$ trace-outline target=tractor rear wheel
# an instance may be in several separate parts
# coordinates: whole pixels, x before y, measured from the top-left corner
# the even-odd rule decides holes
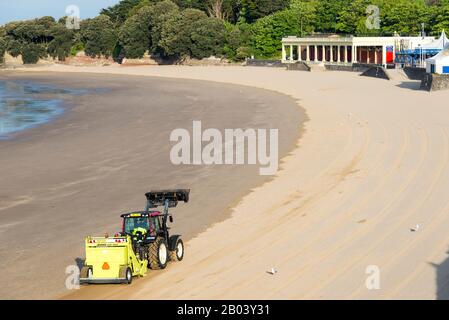
[[[174,262],[181,261],[183,260],[184,256],[184,245],[182,240],[180,239],[178,239],[175,246],[175,250],[170,251],[170,260]]]
[[[151,243],[148,250],[148,265],[152,270],[165,269],[167,265],[168,257],[168,252],[167,245],[164,239],[162,238],[157,238],[155,242]]]

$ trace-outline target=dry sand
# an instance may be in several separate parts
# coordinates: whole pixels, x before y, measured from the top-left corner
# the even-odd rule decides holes
[[[92,72],[142,75],[206,80],[245,85],[278,91],[298,99],[310,119],[296,149],[284,159],[283,168],[275,179],[255,189],[234,208],[231,218],[208,229],[188,243],[185,260],[160,272],[153,272],[132,286],[90,286],[65,298],[200,299],[238,299],[359,298],[377,299],[402,298],[449,299],[449,262],[447,254],[449,243],[449,91],[432,93],[418,91],[419,83],[395,77],[393,81],[359,77],[356,73],[336,72],[305,73],[266,68],[220,67],[208,68],[202,67],[74,68],[57,66],[41,69],[52,71]],[[377,266],[380,271],[380,290],[369,290],[365,287],[367,266]],[[267,273],[273,266],[279,272],[274,276]],[[416,232],[409,230],[418,224],[422,227]]]

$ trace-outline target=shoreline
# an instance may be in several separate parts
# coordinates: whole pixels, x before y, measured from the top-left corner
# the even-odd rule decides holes
[[[70,110],[71,106],[71,102],[69,100],[79,95],[88,94],[88,92],[82,92],[80,89],[77,93],[76,90],[67,90],[55,84],[51,84],[51,86],[43,86],[38,83],[40,82],[28,82],[27,80],[9,80],[15,85],[21,86],[21,90],[23,90],[27,87],[33,87],[34,93],[23,93],[11,99],[16,103],[16,100],[23,101],[31,100],[46,101],[44,102],[53,105],[49,107],[49,110],[54,112],[43,119],[31,124],[26,124],[22,129],[15,128],[14,130],[0,134],[0,141],[11,141],[30,130],[35,129],[52,122],[65,115],[66,112]],[[0,81],[8,82],[8,79],[2,78],[2,75],[0,71]],[[6,72],[2,73],[4,78]],[[47,90],[50,90],[54,92],[48,92]],[[12,74],[12,72],[8,72],[6,73]]]
[[[240,201],[241,197],[250,192],[253,188],[258,186],[262,181],[269,181],[272,177],[257,177],[257,179],[251,178],[247,175],[250,172],[256,171],[256,168],[250,168],[249,170],[243,169],[237,169],[241,171],[236,171],[235,178],[228,177],[225,180],[223,175],[226,172],[230,172],[231,168],[228,169],[223,166],[223,168],[214,169],[216,172],[217,177],[222,177],[223,181],[230,181],[229,185],[232,186],[232,181],[238,178],[237,172],[244,172],[240,170],[248,171],[248,173],[241,176],[249,178],[248,182],[243,183],[240,188],[234,188],[235,190],[230,193],[228,191],[224,191],[229,195],[225,195],[224,199],[232,199],[231,201],[227,201],[223,208],[223,212],[219,208],[220,212],[213,212],[214,208],[217,209],[224,205],[224,200],[219,200],[216,204],[208,203],[212,211],[208,213],[204,218],[204,223],[199,224],[198,226],[194,226],[191,222],[186,224],[186,217],[180,216],[179,220],[180,220],[179,224],[183,226],[179,226],[175,222],[175,229],[181,229],[192,230],[187,233],[183,232],[181,233],[186,234],[186,240],[190,239],[208,228],[213,225],[221,222],[227,219],[230,215],[230,207],[236,204]],[[47,140],[51,140],[52,138],[51,132],[55,130],[60,130],[68,124],[73,125],[80,122],[76,118],[79,111],[77,110],[79,102],[73,101],[73,109],[67,109],[63,117],[50,122],[33,129],[24,131],[18,134],[17,137],[9,141],[9,145],[12,146],[18,143],[25,143],[30,142],[33,140],[38,141],[45,138],[48,133],[51,133]],[[251,104],[257,105],[262,102],[256,102],[260,100],[259,93],[261,93],[263,97],[267,98],[268,100],[272,99],[279,99],[280,103],[284,104],[289,103],[290,98],[285,97],[280,100],[277,94],[269,93],[265,93],[257,89],[249,88],[244,88],[240,86],[227,86],[223,89],[225,93],[226,92],[232,90],[236,92],[240,91],[241,96],[244,92],[248,97],[242,99],[243,103],[249,103],[248,110],[253,110],[254,108]],[[206,87],[210,87],[212,92],[218,92],[217,89],[221,86],[213,85],[214,86],[209,85],[205,82],[199,81],[170,80],[162,80],[139,77],[130,76],[127,80],[133,79],[133,82],[144,80],[145,83],[149,81],[155,82],[156,81],[162,81],[162,83],[175,83],[183,85],[189,83],[189,87],[199,87],[195,90],[199,92],[200,88]],[[11,78],[25,78],[31,81],[38,81],[38,83],[54,83],[59,81],[57,76],[54,77],[57,79],[52,79],[49,73],[44,74],[36,73],[31,73],[33,74],[19,72],[11,73]],[[293,148],[296,138],[297,132],[294,132],[294,137],[293,135],[287,139],[284,138],[280,139],[282,149],[280,155],[286,154]],[[190,214],[194,211],[199,209],[201,203],[207,203],[209,202],[199,201],[201,199],[196,199],[200,204],[191,206],[194,208],[190,209],[188,205],[184,206],[178,209],[181,213]],[[113,232],[110,226],[113,221],[117,220],[117,217],[114,216],[107,219],[106,224],[109,225],[109,231]],[[99,75],[79,75],[80,80],[84,78],[99,77],[102,79],[105,76]],[[237,123],[242,122],[239,120],[235,121],[230,119],[226,121],[226,109],[224,114],[223,121],[231,123]],[[221,98],[216,97],[219,98],[213,103],[217,105],[211,108],[217,110],[217,106],[220,106],[224,103],[219,101]],[[294,111],[298,113],[298,116],[295,115],[294,119],[301,119],[301,123],[303,121],[302,117],[304,116],[298,111]],[[135,205],[142,202],[135,202],[133,207],[129,207],[122,210],[131,210],[138,209]],[[83,251],[82,244],[82,237],[78,239],[78,246]],[[110,92],[115,96],[120,95],[124,88],[120,88],[121,91],[117,92]],[[211,180],[207,176],[213,173],[208,173],[204,172],[201,176],[205,178]],[[209,122],[213,119],[211,116],[206,114],[204,117]],[[252,126],[259,121],[256,119],[258,118],[257,114],[251,122],[254,122]],[[198,103],[200,106],[204,104],[201,99],[205,99],[200,95],[200,100]],[[71,76],[61,74],[59,78],[63,79],[64,77],[69,78]],[[238,119],[246,119],[245,111],[243,115],[238,117]],[[189,95],[193,97],[198,93],[193,92],[191,91]],[[138,194],[133,196],[132,198],[138,198],[138,196],[143,196],[143,192],[142,195]],[[296,110],[296,105],[292,100],[291,104]],[[88,99],[88,95],[82,98],[81,97],[82,101]],[[186,173],[190,171],[194,171],[198,169],[187,169]],[[131,203],[131,200],[126,199],[125,202],[127,203]],[[291,140],[292,146],[290,143],[286,144],[287,140]],[[216,186],[219,188],[216,190],[222,190],[222,187]],[[198,198],[198,193],[196,193],[194,198]],[[36,135],[41,138],[34,138],[35,134]],[[278,120],[274,120],[274,123],[279,121],[280,117]],[[250,188],[246,189],[246,185],[250,186]],[[100,227],[98,230],[104,229],[104,227]],[[267,109],[264,106],[260,112],[264,109]],[[237,94],[236,99],[240,99]],[[218,114],[223,114],[223,112],[218,112]],[[165,90],[170,90],[166,84],[167,89]],[[202,94],[205,98],[207,95]],[[235,99],[233,98],[224,98],[227,99]],[[291,124],[286,126],[292,127]],[[207,188],[207,184],[205,183],[205,187]],[[20,202],[16,204],[20,206]],[[0,77],[5,78],[1,75],[0,73]],[[142,189],[142,192],[147,191]],[[92,229],[93,228],[88,228],[86,230]],[[169,185],[163,186],[170,187]],[[126,95],[129,93],[125,93],[125,97]],[[195,99],[191,101],[197,101]],[[196,102],[192,105],[196,105]],[[240,127],[246,127],[244,125]],[[288,131],[292,129],[286,129]],[[115,225],[119,225],[116,222]],[[85,231],[86,235],[88,231]],[[250,119],[248,116],[248,121]],[[124,207],[126,205],[121,205]],[[206,176],[203,174],[206,173]],[[156,188],[157,186],[152,187]],[[120,78],[114,77],[118,79]],[[262,126],[264,126],[261,122]],[[242,191],[238,190],[242,189]]]

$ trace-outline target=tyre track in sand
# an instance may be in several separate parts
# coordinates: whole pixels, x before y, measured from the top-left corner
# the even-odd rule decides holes
[[[333,254],[339,250],[341,250],[361,236],[366,232],[370,230],[370,224],[366,224],[362,227],[358,228],[352,233],[344,236],[342,240],[335,242],[332,235],[342,234],[342,232],[338,232],[337,228],[348,222],[348,216],[343,219],[339,219],[336,224],[329,229],[319,234],[325,234],[315,239],[311,240],[305,250],[301,250],[288,256],[283,262],[297,258],[301,255],[308,254],[304,251],[308,250],[312,256],[312,259],[306,261],[304,266],[296,269],[294,274],[289,277],[290,282],[285,285],[278,288],[275,293],[279,293],[292,285],[296,281],[306,276],[306,271],[315,272],[317,271],[312,269],[321,264]],[[390,175],[383,176],[383,181],[368,200],[373,199],[378,192],[382,190],[382,186],[387,184],[389,178],[394,177],[395,170],[396,166],[400,164],[403,159],[405,153],[403,148],[399,154],[397,165],[391,166]],[[419,169],[415,169],[401,185],[395,193],[397,195],[401,195],[411,184]],[[312,251],[313,246],[317,243],[321,244],[324,238],[332,239],[332,243],[328,248],[316,254]],[[383,216],[387,214],[387,209],[395,203],[396,197],[394,196],[387,203],[381,213],[370,220],[371,222],[378,220]],[[355,207],[348,215],[351,216],[362,210],[360,207]],[[418,163],[416,168],[420,168],[424,162],[424,157]],[[370,201],[366,201],[363,205],[368,205]],[[301,290],[303,290],[303,283],[301,286]],[[405,145],[409,145],[407,141]]]
[[[345,169],[337,169],[335,166],[336,161],[333,162],[326,171],[320,175],[324,179],[330,180],[335,178],[334,172],[340,171],[348,174],[339,174],[336,182],[326,189],[327,191],[321,194],[315,194],[310,196],[303,200],[299,199],[299,206],[292,201],[291,206],[284,209],[287,213],[276,215],[277,220],[300,218],[302,217],[302,212],[314,205],[319,200],[323,200],[324,197],[332,191],[349,176],[351,176],[353,170],[366,154],[370,139],[368,131],[365,134],[364,144],[360,148],[362,149],[349,164],[345,166]],[[263,241],[259,240],[263,248],[257,251],[252,251],[245,256],[245,262],[250,262],[256,256],[267,250],[276,250],[276,245],[283,246],[282,242],[286,240],[274,236],[279,233],[281,228],[286,233],[293,230],[299,234],[303,232],[307,232],[309,227],[311,227],[312,221],[307,221],[297,224],[290,220],[291,224],[275,226],[269,233],[264,234]],[[243,281],[229,288],[230,292],[246,286],[247,285],[261,280],[264,276],[260,275],[251,280]],[[384,152],[380,153],[377,160],[373,162],[371,166],[365,171],[368,172],[372,170],[382,162],[380,161],[388,148],[384,145]],[[313,213],[314,217],[318,219],[322,216],[329,214],[322,211]],[[330,215],[334,218],[341,218],[338,216]],[[346,192],[349,197],[350,192]],[[281,260],[279,264],[285,261]]]
[[[448,141],[447,133],[442,132],[444,151],[440,166],[435,167],[435,173],[428,175],[433,177],[429,187],[417,198],[417,201],[412,202],[408,205],[412,208],[407,213],[398,217],[397,221],[393,226],[384,220],[378,221],[376,225],[372,227],[371,233],[375,232],[377,226],[386,225],[382,230],[380,237],[375,235],[371,236],[365,235],[373,240],[363,253],[345,262],[343,265],[334,266],[337,271],[335,272],[313,289],[309,290],[305,298],[316,298],[320,291],[345,273],[350,274],[349,270],[354,270],[354,266],[370,256],[378,247],[385,243],[388,238],[404,229],[405,222],[409,222],[410,226],[413,220],[412,218],[419,214],[418,210],[431,198],[439,182],[444,178],[443,173],[448,167],[449,162]],[[371,265],[378,265],[381,269],[381,273],[385,273],[387,263],[385,261],[402,258],[400,252],[393,252],[389,257],[373,261],[376,263],[367,263],[366,266]],[[347,298],[353,298],[357,295],[356,291]],[[358,292],[362,290],[364,286],[361,286]],[[385,218],[391,218],[391,216],[385,216]],[[410,247],[410,241],[406,247]],[[431,160],[433,157],[426,157]],[[351,274],[358,274],[355,271]],[[388,232],[385,230],[392,230]]]

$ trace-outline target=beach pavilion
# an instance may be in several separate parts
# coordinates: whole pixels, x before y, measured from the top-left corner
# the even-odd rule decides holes
[[[426,70],[428,73],[447,74],[449,75],[449,44],[448,44],[445,49],[435,56],[426,60]]]
[[[295,63],[303,61],[309,63],[342,64],[350,64],[357,63],[387,66],[395,63],[395,53],[401,50],[409,49],[414,50],[419,47],[431,44],[435,42],[435,37],[402,37],[398,35],[391,37],[342,37],[334,35],[325,37],[303,37],[289,36],[282,39],[282,63]]]

